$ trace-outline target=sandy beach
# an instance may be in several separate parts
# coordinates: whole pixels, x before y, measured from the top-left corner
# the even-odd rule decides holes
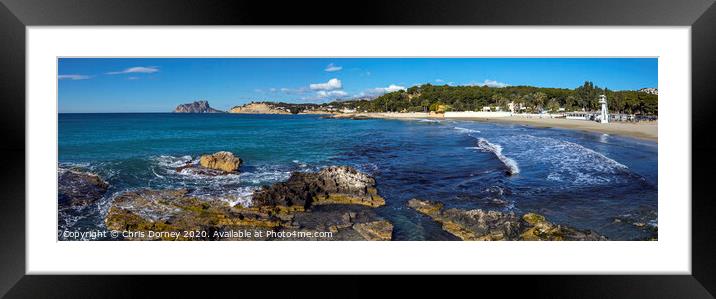
[[[519,116],[484,118],[480,117],[468,118],[463,117],[459,118],[446,118],[439,114],[417,113],[357,113],[353,114],[337,114],[332,117],[337,118],[352,118],[356,119],[363,118],[411,119],[453,119],[499,123],[513,123],[548,128],[550,127],[610,134],[626,136],[653,141],[658,141],[658,126],[657,122],[628,123],[622,122],[615,122],[603,124],[592,121],[576,120],[557,118],[534,118]]]
[[[657,122],[628,123],[624,122],[615,122],[604,124],[592,121],[588,121],[556,118],[531,118],[514,116],[509,117],[495,118],[471,118],[468,120],[482,121],[500,123],[513,123],[529,125],[537,127],[551,127],[568,129],[602,133],[627,136],[642,139],[654,141],[658,141],[658,126]]]

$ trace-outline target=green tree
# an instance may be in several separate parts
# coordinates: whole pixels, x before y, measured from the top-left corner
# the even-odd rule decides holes
[[[558,112],[560,107],[558,101],[554,98],[550,100],[547,105],[547,108],[550,113],[556,113]]]

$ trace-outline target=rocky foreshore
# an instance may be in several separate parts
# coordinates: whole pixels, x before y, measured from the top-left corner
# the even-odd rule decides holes
[[[330,166],[315,172],[294,172],[286,181],[264,186],[254,192],[251,204],[233,206],[217,197],[195,196],[186,188],[156,190],[146,189],[127,191],[115,196],[104,219],[105,226],[112,231],[132,232],[121,237],[127,240],[393,240],[393,224],[376,213],[375,208],[385,205],[386,200],[379,195],[374,178],[349,166]],[[541,215],[531,212],[520,216],[513,213],[492,210],[445,208],[442,202],[412,199],[406,205],[441,225],[442,229],[463,240],[482,241],[509,240],[579,240],[591,241],[606,240],[604,236],[590,230],[581,230],[551,222]],[[58,171],[58,194],[60,206],[75,207],[93,203],[104,196],[109,185],[96,174],[61,167]],[[198,163],[180,167],[177,171],[190,168],[216,175],[238,172],[242,160],[228,151],[201,156]],[[623,221],[633,222],[637,225],[642,223],[625,216]]]
[[[153,232],[144,234],[138,233],[125,238],[131,240],[392,240],[392,224],[375,213],[372,208],[385,204],[384,199],[378,195],[373,178],[350,167],[327,167],[316,173],[294,173],[288,181],[267,186],[256,192],[252,206],[231,206],[220,200],[195,198],[187,189],[155,190],[148,189],[126,192],[115,198],[105,218],[106,228],[117,231]]]
[[[452,208],[446,210],[441,202],[413,199],[408,202],[408,206],[429,217],[442,225],[443,229],[463,240],[489,241],[508,240],[583,241],[595,241],[608,240],[604,237],[590,230],[579,230],[569,227],[550,223],[544,216],[533,213],[527,213],[518,218],[513,212],[505,213],[498,211],[486,211],[479,209],[467,210]]]

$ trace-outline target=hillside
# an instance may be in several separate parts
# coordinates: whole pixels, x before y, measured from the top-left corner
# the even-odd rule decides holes
[[[254,114],[292,114],[289,110],[282,106],[279,106],[275,104],[265,103],[256,103],[252,102],[252,103],[234,107],[230,109],[229,113]]]
[[[406,112],[443,111],[479,111],[486,107],[499,107],[503,110],[509,110],[509,104],[513,103],[517,111],[532,113],[543,111],[557,111],[560,107],[567,111],[588,110],[599,110],[598,95],[606,93],[608,100],[608,107],[610,112],[635,114],[658,115],[658,95],[648,91],[614,91],[596,86],[591,82],[586,82],[581,86],[574,89],[549,88],[526,86],[493,87],[483,86],[452,86],[446,85],[438,86],[427,84],[412,87],[404,90],[388,93],[372,100],[337,101],[328,104],[340,109],[346,108],[369,112]]]

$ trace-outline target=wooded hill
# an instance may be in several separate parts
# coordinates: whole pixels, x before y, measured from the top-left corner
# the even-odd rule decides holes
[[[485,106],[500,107],[507,112],[509,102],[513,102],[519,107],[525,107],[522,112],[534,113],[542,111],[556,112],[561,107],[568,111],[599,110],[598,95],[606,94],[610,112],[649,115],[658,115],[658,95],[636,91],[614,91],[599,87],[588,81],[581,86],[574,89],[548,88],[525,86],[492,87],[484,86],[457,86],[425,84],[394,92],[388,93],[371,100],[359,100],[337,101],[328,104],[339,109],[347,108],[371,112],[411,112],[434,111],[480,111]]]

